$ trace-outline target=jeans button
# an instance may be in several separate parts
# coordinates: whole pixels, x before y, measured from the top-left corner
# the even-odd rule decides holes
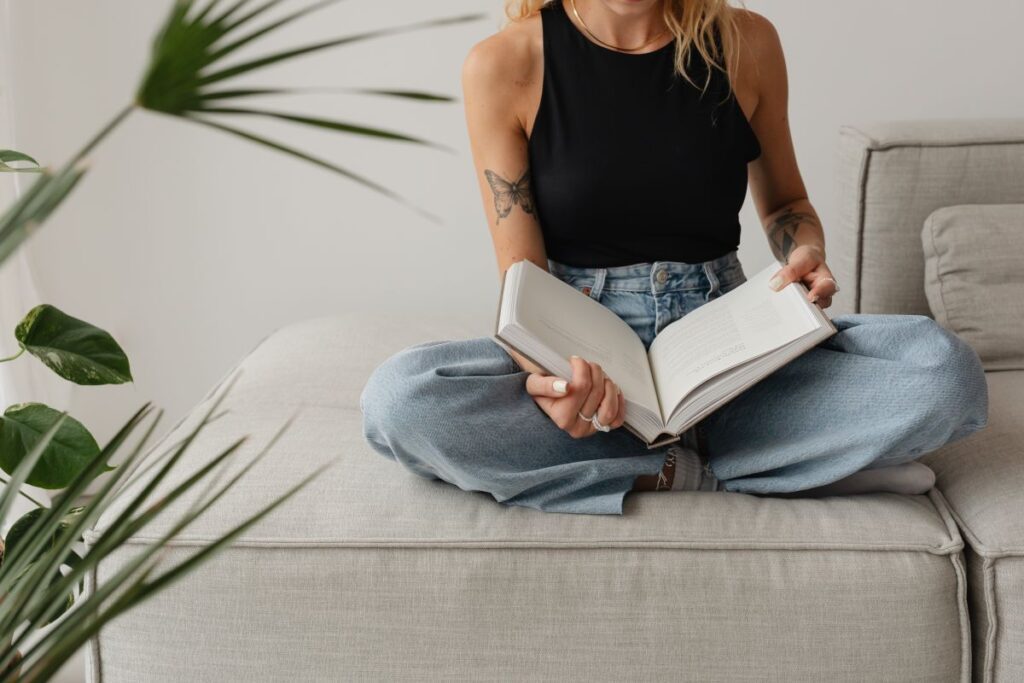
[[[666,270],[659,270],[656,275],[656,278],[659,283],[664,284],[668,278]]]

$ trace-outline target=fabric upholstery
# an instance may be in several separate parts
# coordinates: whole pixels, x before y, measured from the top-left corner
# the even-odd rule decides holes
[[[925,219],[939,207],[966,204],[1024,204],[1024,118],[1019,119],[896,121],[844,126],[840,129],[835,194],[839,206],[836,221],[826,225],[828,262],[842,288],[833,300],[832,312],[903,313],[930,315],[924,288],[924,260],[920,235]]]
[[[925,288],[925,255],[922,237],[926,220],[941,208],[966,205],[1024,204],[1024,118],[991,120],[889,121],[841,128],[836,186],[839,203],[838,229],[829,234],[829,263],[844,289],[834,298],[833,312],[932,314]],[[945,494],[971,548],[969,556],[975,680],[996,683],[1022,680],[1024,651],[1020,548],[1024,547],[1024,412],[1024,373],[1017,371],[989,372],[990,420],[987,429],[922,458],[938,472],[937,487]],[[974,299],[984,316],[995,305],[1011,316],[1019,301]],[[992,339],[982,333],[980,345],[984,349]]]
[[[973,551],[968,554],[971,617],[974,634],[975,666],[978,681],[1024,681],[1024,531],[1024,371],[987,372],[990,401],[990,420],[985,429],[922,458],[937,474],[937,486],[949,501],[962,533]]]
[[[935,320],[965,339],[978,353],[986,370],[1024,370],[1024,204],[1004,205],[971,205],[944,207],[929,215],[922,230],[922,242],[925,258],[925,292]]]
[[[297,419],[270,451],[213,510],[181,535],[166,558],[169,565],[186,557],[323,462],[337,461],[308,488],[243,535],[235,545],[187,579],[105,627],[89,653],[92,681],[356,680],[542,679],[553,680],[613,679],[845,681],[969,680],[970,656],[962,540],[940,492],[924,496],[884,494],[816,499],[786,499],[720,492],[631,493],[623,517],[558,514],[501,506],[489,496],[414,476],[370,450],[361,439],[357,392],[372,368],[390,354],[416,341],[488,334],[488,320],[448,317],[395,318],[384,314],[329,317],[289,325],[269,337],[242,363],[223,405],[227,412],[204,430],[177,473],[183,476],[242,434],[251,434],[231,468],[244,466],[294,411]],[[212,392],[164,441],[174,443],[220,393]],[[104,580],[133,553],[130,547],[100,566],[93,579]],[[143,544],[165,529],[181,503],[132,544]],[[97,526],[101,530],[118,508],[111,508]]]

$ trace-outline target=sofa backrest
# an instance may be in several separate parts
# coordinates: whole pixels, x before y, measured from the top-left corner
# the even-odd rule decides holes
[[[841,126],[835,187],[839,221],[827,232],[827,260],[841,287],[829,312],[833,315],[843,313],[898,313],[931,315],[924,291],[924,267],[921,233],[926,218],[937,209],[950,205],[1024,203],[1024,119],[895,121]]]

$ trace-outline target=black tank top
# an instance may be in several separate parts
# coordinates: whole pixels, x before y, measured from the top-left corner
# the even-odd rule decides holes
[[[739,213],[747,191],[747,163],[761,155],[760,145],[744,114],[721,71],[714,69],[706,93],[673,72],[674,41],[651,53],[627,54],[596,44],[572,23],[561,0],[553,0],[542,7],[544,78],[541,100],[528,145],[532,190],[548,258],[573,266],[606,267],[661,260],[695,263],[714,259],[738,248],[740,237]],[[695,51],[688,72],[698,86],[703,84],[708,69]]]

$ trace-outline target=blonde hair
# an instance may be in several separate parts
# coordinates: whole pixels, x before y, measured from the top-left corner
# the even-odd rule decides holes
[[[740,42],[742,38],[737,23],[738,9],[730,4],[730,0],[662,0],[663,18],[668,29],[675,37],[675,70],[690,83],[705,92],[710,82],[713,68],[725,73],[728,87],[726,95],[731,91],[738,73]],[[517,21],[530,17],[546,4],[562,0],[505,0],[505,14],[507,21]],[[694,48],[706,65],[704,83],[698,87],[687,71]],[[716,34],[721,37],[720,43],[715,40]]]

